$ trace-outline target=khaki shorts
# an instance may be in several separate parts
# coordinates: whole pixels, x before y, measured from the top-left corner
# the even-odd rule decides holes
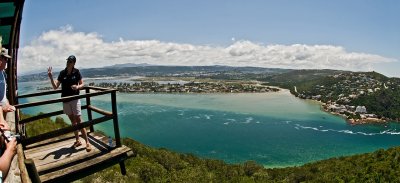
[[[81,114],[81,104],[80,99],[76,100],[75,100],[63,103],[63,112],[67,115],[71,115],[80,116]]]

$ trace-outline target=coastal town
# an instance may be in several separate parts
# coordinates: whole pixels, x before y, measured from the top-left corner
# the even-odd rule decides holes
[[[94,86],[110,88],[118,89],[121,92],[129,92],[164,93],[255,93],[276,92],[280,90],[275,87],[265,86],[258,82],[229,82],[225,81],[203,82],[197,82],[193,81],[182,83],[161,83],[154,81],[149,82],[145,81],[143,82],[137,82],[132,84],[128,83],[112,83],[102,82],[97,84],[93,82],[89,83],[89,86]]]
[[[324,86],[318,84],[307,90],[298,91],[298,87],[294,86],[292,93],[298,97],[304,99],[310,99],[322,102],[322,109],[335,115],[339,115],[347,119],[350,124],[379,123],[385,123],[390,120],[396,120],[394,119],[390,119],[386,117],[375,114],[369,111],[367,107],[363,105],[355,105],[351,102],[361,96],[366,96],[382,90],[395,90],[399,88],[399,83],[388,80],[383,82],[381,79],[374,78],[374,75],[370,75],[363,73],[344,73],[331,76]]]

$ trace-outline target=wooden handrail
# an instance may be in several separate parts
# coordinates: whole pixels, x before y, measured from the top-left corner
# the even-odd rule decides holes
[[[22,95],[17,96],[18,99],[25,98],[40,96],[53,94],[60,93],[61,93],[61,90],[50,90],[52,91],[48,91],[33,93]]]
[[[59,90],[49,90],[51,91],[38,92],[29,94],[21,95],[17,96],[18,99],[25,98],[40,96],[52,94],[61,93],[61,90],[57,89]],[[115,89],[104,88],[98,87],[90,86],[86,86],[82,88],[79,90],[84,90],[89,89],[103,91],[109,90],[113,90],[118,91]]]
[[[22,147],[27,147],[29,145],[44,141],[51,139],[57,139],[56,137],[62,136],[84,128],[90,127],[92,133],[94,130],[94,125],[107,121],[112,120],[113,124],[116,144],[117,149],[122,147],[119,129],[116,96],[117,89],[111,89],[95,87],[84,87],[85,93],[83,94],[65,97],[43,101],[27,103],[15,105],[17,112],[24,108],[33,107],[74,100],[83,98],[86,99],[86,105],[81,106],[81,110],[86,109],[88,113],[88,121],[82,122],[75,125],[65,127],[34,136],[28,137],[24,135],[21,140],[20,151],[23,153]],[[101,109],[96,107],[91,104],[91,97],[102,95],[111,93],[112,112]],[[16,115],[16,126],[18,127],[37,120],[63,114],[63,110],[59,110],[52,112],[44,113],[21,120]],[[35,165],[32,159],[25,159],[24,163],[20,162],[20,163],[25,165],[30,178],[34,182],[39,182],[41,181]],[[54,91],[50,91],[38,93],[34,93],[20,96],[19,98],[25,98],[60,93],[59,89]],[[114,160],[118,160],[121,170],[122,175],[126,175],[125,165],[121,157],[115,157]],[[92,111],[101,114],[102,116],[94,119],[93,120]],[[22,175],[22,171],[21,175],[26,179],[27,175]],[[49,180],[45,178],[42,180]]]
[[[64,113],[63,110],[61,110],[57,111],[48,113],[45,113],[34,116],[20,120],[19,123],[20,124],[26,124],[33,121],[43,119],[49,117],[60,115]],[[85,105],[80,108],[83,110],[89,108],[87,107],[89,106]]]
[[[79,99],[84,98],[89,101],[89,104],[85,105],[80,108],[87,109],[90,117],[91,115],[91,110],[105,116],[98,118],[94,119],[90,119],[86,122],[80,123],[76,125],[67,127],[53,131],[31,137],[22,139],[22,144],[25,146],[33,143],[52,138],[85,128],[89,126],[93,132],[93,125],[109,120],[113,119],[114,123],[114,128],[118,128],[118,119],[116,109],[116,89],[111,89],[95,87],[84,87],[86,93],[78,95],[63,97],[57,99],[53,99],[45,101],[34,102],[15,105],[18,110],[24,108],[33,107],[37,106],[44,105],[66,101]],[[94,106],[90,105],[90,97],[92,97],[107,94],[111,94],[111,99],[113,112],[111,112],[98,108]],[[63,114],[63,110],[57,111],[41,114],[21,120],[17,120],[19,126],[34,121],[45,118]],[[38,93],[35,93],[24,95],[20,98],[25,98],[30,97],[39,96],[47,94],[52,94],[60,92],[60,90],[56,90],[54,91],[50,91]],[[113,129],[116,134],[117,146],[120,147],[119,136],[119,129]],[[96,92],[90,93],[90,90],[97,90]]]
[[[99,87],[91,86],[86,86],[82,89],[86,89],[87,87],[87,89],[100,90],[101,91],[110,90],[119,91],[116,89],[112,89]]]
[[[77,95],[65,97],[62,97],[57,99],[53,99],[45,101],[33,102],[30,103],[18,104],[14,106],[18,109],[20,109],[35,106],[37,106],[49,104],[62,102],[70,100],[74,100],[83,98],[88,97],[92,97],[106,94],[111,93],[117,91],[114,89],[108,89],[110,90],[106,90],[92,93],[88,93]]]
[[[37,183],[41,183],[41,181],[34,162],[32,159],[25,159],[24,164],[25,162],[26,169],[28,170],[29,174],[29,176],[32,182]]]
[[[36,116],[28,117],[30,118],[21,119],[18,123],[22,125],[22,124],[26,124],[30,122],[32,122],[36,120],[44,119],[45,118],[54,116],[63,114],[63,110],[61,110],[57,111],[48,113],[40,114]]]
[[[32,122],[36,120],[44,119],[45,118],[59,115],[63,114],[63,110],[61,110],[57,111],[48,113],[41,114],[31,117],[23,119],[19,121],[19,124],[26,124]],[[107,116],[111,116],[113,115],[112,112],[101,109],[91,105],[85,105],[81,107],[82,110],[89,109],[100,114]],[[91,120],[90,118],[89,120]]]
[[[31,183],[31,181],[25,164],[24,159],[25,161],[25,156],[22,145],[18,143],[17,148],[18,162],[18,166],[20,170],[20,174],[21,180],[22,183]]]
[[[90,105],[88,106],[87,107],[87,108],[93,111],[106,116],[112,116],[113,114],[114,113],[101,109],[91,105]]]

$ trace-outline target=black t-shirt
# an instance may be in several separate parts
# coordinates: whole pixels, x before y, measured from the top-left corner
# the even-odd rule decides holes
[[[62,94],[61,97],[63,97],[75,95],[79,95],[79,90],[74,90],[70,87],[73,85],[78,85],[80,80],[82,79],[82,77],[79,70],[75,68],[73,68],[72,73],[68,75],[68,73],[67,69],[62,70],[59,75],[57,80],[61,83],[62,90]]]

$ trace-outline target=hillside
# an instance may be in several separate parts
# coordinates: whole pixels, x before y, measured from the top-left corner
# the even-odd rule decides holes
[[[301,98],[319,100],[325,103],[325,109],[342,115],[349,119],[358,119],[362,118],[363,114],[360,116],[356,111],[356,106],[364,106],[368,115],[364,115],[387,121],[393,120],[398,121],[400,118],[400,78],[389,78],[377,72],[355,72],[328,70],[296,70],[290,72],[274,75],[269,77],[264,80],[269,82],[269,84],[279,86],[283,88],[289,89],[291,93]]]
[[[221,79],[234,77],[235,78],[241,79],[248,75],[259,75],[268,74],[266,75],[283,73],[289,71],[288,69],[271,68],[251,67],[239,67],[221,66],[217,65],[213,66],[157,66],[139,65],[132,67],[132,65],[126,65],[127,67],[123,67],[124,65],[118,65],[111,67],[96,68],[84,69],[80,69],[81,73],[85,78],[102,77],[134,76],[142,76],[155,77],[159,76],[196,77],[213,77]],[[41,73],[19,76],[17,81],[23,82],[39,80],[47,80],[48,78],[46,71]],[[54,71],[53,75],[57,76],[58,72]]]
[[[305,182],[400,182],[400,147],[396,147],[385,150],[380,150],[370,153],[344,157],[333,158],[303,165],[298,167],[276,168],[265,168],[253,161],[250,161],[239,164],[228,164],[220,160],[199,158],[191,154],[184,154],[173,152],[163,148],[157,149],[142,144],[132,139],[125,138],[122,143],[131,148],[134,152],[134,157],[126,161],[127,175],[123,177],[120,173],[119,166],[117,165],[96,173],[76,182],[166,182]],[[61,118],[57,118],[55,123],[48,118],[42,120],[34,125],[28,125],[27,130],[27,134],[33,134],[40,133],[66,125]]]

